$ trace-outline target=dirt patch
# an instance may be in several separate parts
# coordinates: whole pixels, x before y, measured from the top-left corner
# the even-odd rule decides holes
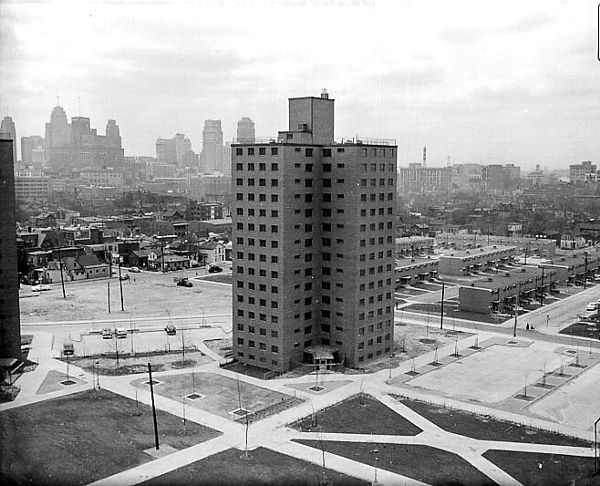
[[[185,355],[185,362],[182,366],[182,355],[181,351],[167,353],[163,352],[147,353],[139,353],[132,356],[128,353],[121,353],[117,364],[116,354],[69,358],[68,362],[89,372],[97,372],[103,375],[108,375],[113,376],[120,375],[144,373],[148,372],[148,363],[152,364],[152,370],[156,372],[195,366],[202,364],[211,362],[210,358],[200,351],[194,349],[186,350]],[[67,362],[67,359],[63,357],[60,361]]]

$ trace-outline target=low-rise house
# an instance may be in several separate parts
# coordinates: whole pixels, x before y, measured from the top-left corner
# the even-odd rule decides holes
[[[203,263],[206,264],[217,263],[225,261],[226,257],[225,245],[219,242],[215,241],[208,241],[198,245],[198,253],[202,258]]]

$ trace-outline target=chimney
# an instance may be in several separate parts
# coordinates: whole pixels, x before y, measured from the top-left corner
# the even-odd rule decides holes
[[[329,99],[329,95],[328,94],[327,89],[323,89],[321,94],[321,98],[324,99]]]

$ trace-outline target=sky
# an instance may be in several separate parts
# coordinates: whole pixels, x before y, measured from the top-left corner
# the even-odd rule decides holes
[[[394,138],[398,146],[398,164],[421,162],[423,146],[427,146],[428,166],[444,166],[448,163],[515,163],[527,169],[537,164],[549,169],[562,169],[586,159],[600,164],[600,62],[598,58],[598,0],[530,0],[478,1],[456,0],[164,0],[52,1],[0,0],[0,116],[13,116],[18,136],[42,135],[58,97],[68,116],[87,116],[102,135],[108,119],[118,120],[126,155],[155,155],[155,140],[185,133],[197,153],[201,150],[202,130],[205,119],[221,119],[226,141],[236,136],[237,120],[247,115],[256,123],[256,136],[270,137],[287,128],[287,98],[319,95],[324,87],[336,101],[336,137]]]

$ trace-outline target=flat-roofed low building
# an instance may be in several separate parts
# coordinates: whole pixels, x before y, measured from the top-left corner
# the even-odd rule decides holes
[[[523,303],[542,296],[549,292],[557,282],[556,272],[551,269],[531,267],[522,267],[508,272],[500,272],[499,274],[480,279],[459,288],[459,310],[485,314],[496,312],[501,313],[514,312],[518,294],[519,302]]]
[[[407,237],[396,238],[395,241],[396,258],[407,257],[413,257],[421,253],[425,253],[432,254],[434,250],[434,245],[435,241],[434,238],[417,236],[411,236]]]
[[[494,246],[483,247],[466,250],[458,250],[448,252],[440,257],[439,272],[443,274],[454,275],[468,275],[477,271],[494,269],[499,265],[507,264],[512,262],[516,255],[516,247],[512,246]]]
[[[549,261],[541,263],[540,267],[551,269],[555,271],[557,276],[557,280],[563,283],[582,283],[587,278],[591,277],[598,271],[600,256],[600,252],[596,251],[590,251],[587,255],[583,254],[575,254],[559,256]]]
[[[395,268],[396,288],[403,287],[409,285],[413,285],[433,279],[437,277],[438,273],[439,260],[435,258],[402,258],[396,260]]]
[[[497,235],[487,235],[460,233],[453,233],[445,232],[436,235],[436,241],[439,246],[447,248],[452,247],[456,250],[477,248],[490,245],[515,246],[518,253],[525,253],[528,255],[538,255],[550,258],[555,255],[557,247],[556,240],[552,239],[521,237],[513,237]]]

